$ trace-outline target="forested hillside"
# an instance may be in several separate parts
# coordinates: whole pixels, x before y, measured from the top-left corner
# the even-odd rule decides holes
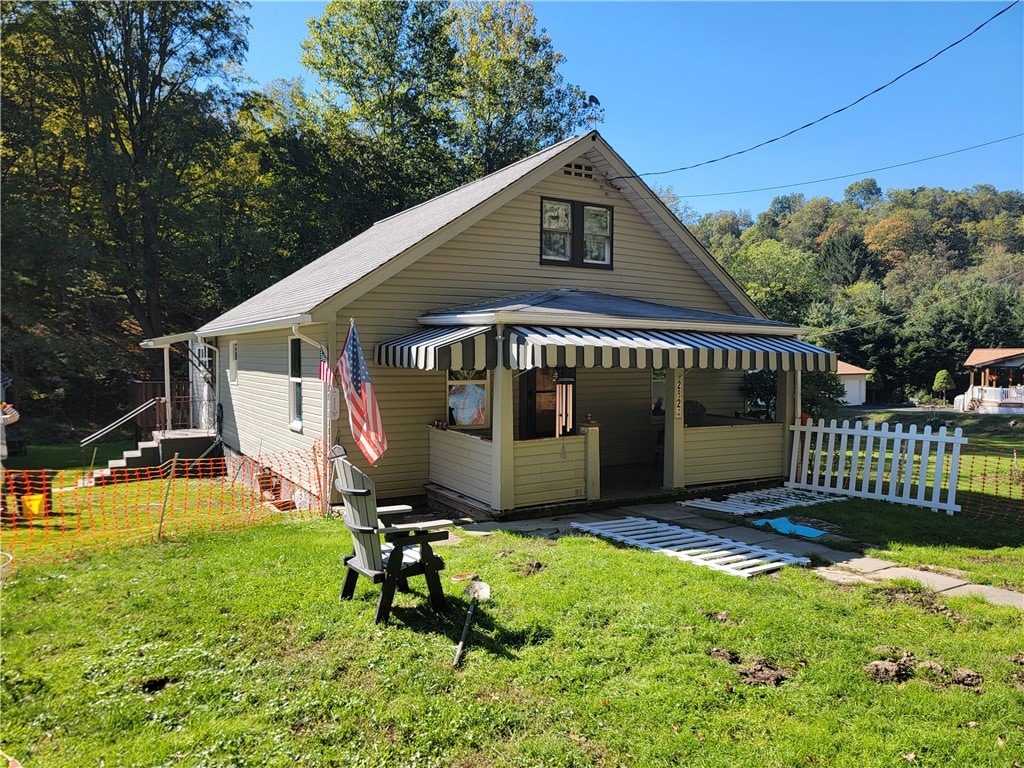
[[[869,177],[848,186],[841,201],[795,194],[780,196],[754,220],[747,212],[726,211],[704,216],[691,225],[694,232],[770,317],[807,326],[807,338],[836,351],[843,360],[875,372],[869,385],[878,401],[900,401],[918,392],[928,393],[938,371],[949,370],[957,380],[957,391],[967,388],[962,364],[973,347],[1024,346],[1024,195],[1018,190],[1001,192],[985,184],[958,191],[933,188],[883,190]]]
[[[55,438],[78,436],[124,411],[129,379],[158,375],[161,360],[147,358],[137,344],[144,338],[191,330],[383,218],[601,122],[602,108],[581,87],[564,81],[555,44],[536,24],[530,3],[334,2],[311,24],[302,61],[321,86],[313,93],[283,80],[257,92],[240,75],[246,51],[245,5],[219,0],[188,2],[3,3],[2,174],[2,369],[14,377],[17,402],[36,432]],[[843,200],[782,195],[764,213],[722,212],[685,222],[772,318],[808,325],[811,339],[838,351],[843,359],[874,371],[877,399],[903,399],[909,390],[929,387],[940,368],[960,375],[960,364],[973,346],[1024,345],[1024,194],[979,185],[969,190],[884,190],[867,178],[849,187]]]

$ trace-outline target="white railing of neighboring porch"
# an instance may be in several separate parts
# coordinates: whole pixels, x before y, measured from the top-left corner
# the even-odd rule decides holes
[[[975,386],[970,389],[968,393],[968,398],[983,402],[1001,402],[1009,400],[1024,401],[1024,385],[1017,385],[1009,387],[991,387]]]
[[[900,423],[891,431],[888,424],[881,425],[843,422],[841,426],[833,419],[828,426],[820,419],[817,424],[793,425],[794,441],[788,487],[887,501],[947,511],[948,516],[961,509],[955,501],[961,446],[968,442],[959,427],[950,435],[943,426],[934,434],[928,425],[920,433],[914,424],[905,431]]]

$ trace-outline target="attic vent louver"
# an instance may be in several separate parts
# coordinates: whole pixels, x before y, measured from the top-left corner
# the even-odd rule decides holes
[[[593,166],[577,163],[569,163],[564,166],[563,175],[593,180]]]

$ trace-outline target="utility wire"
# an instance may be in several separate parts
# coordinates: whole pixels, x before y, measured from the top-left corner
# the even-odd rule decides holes
[[[865,175],[924,162],[969,151],[1022,137],[1024,133],[1018,133],[1013,135],[971,146],[927,157],[895,164],[874,169],[813,180],[788,184],[726,192],[691,194],[676,193],[682,198],[700,198],[716,196],[725,196],[775,190],[808,185]]]
[[[1015,0],[1011,4],[1002,9],[970,32],[925,60],[905,71],[885,84],[860,97],[854,101],[814,120],[778,136],[761,142],[751,147],[698,163],[667,170],[642,173],[631,176],[620,176],[609,180],[637,178],[648,176],[661,175],[688,170],[707,165],[747,153],[790,136],[843,112],[887,88],[906,76],[924,66],[956,46],[965,41],[997,18],[1019,4],[1021,0]]]

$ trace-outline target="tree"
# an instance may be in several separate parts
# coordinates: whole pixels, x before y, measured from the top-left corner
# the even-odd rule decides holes
[[[852,204],[861,209],[870,209],[880,204],[882,200],[882,192],[875,179],[871,178],[866,178],[851,184],[844,190],[844,200]]]
[[[454,107],[459,127],[458,146],[473,176],[483,175],[499,169],[602,119],[603,111],[596,97],[589,96],[578,86],[566,83],[559,70],[565,59],[553,46],[550,36],[543,29],[539,30],[531,4],[520,0],[466,0],[455,5],[454,22],[455,57],[458,86]]]
[[[322,96],[322,116],[370,139],[392,176],[396,209],[402,209],[446,190],[464,180],[453,144],[456,120],[452,95],[456,87],[455,48],[451,38],[451,13],[447,2],[331,0],[320,17],[309,20],[310,35],[303,43],[302,63],[328,87]]]
[[[817,259],[817,265],[821,276],[835,286],[844,287],[863,280],[878,280],[881,276],[881,271],[877,260],[867,247],[860,233],[854,230],[847,230],[828,238],[823,245]]]
[[[35,399],[33,419],[71,407],[80,418],[94,406],[123,402],[123,396],[108,397],[109,387],[145,367],[129,337],[160,335],[166,326],[192,327],[211,299],[209,285],[212,233],[196,225],[197,211],[217,204],[207,170],[218,162],[228,134],[233,69],[244,51],[246,21],[229,2],[97,3],[3,3],[3,146],[4,366],[23,367],[18,391]]]
[[[802,381],[801,404],[804,412],[816,420],[832,417],[844,403],[845,387],[841,379],[837,374],[827,371],[810,371],[803,374]]]
[[[944,405],[946,402],[946,396],[947,392],[955,388],[955,384],[952,376],[948,370],[943,369],[937,372],[933,383],[931,387],[932,391],[941,392]]]
[[[737,280],[755,303],[772,319],[798,324],[812,303],[824,296],[824,285],[816,273],[813,254],[790,248],[774,240],[768,240],[752,245],[746,245],[725,265],[732,277]]]

